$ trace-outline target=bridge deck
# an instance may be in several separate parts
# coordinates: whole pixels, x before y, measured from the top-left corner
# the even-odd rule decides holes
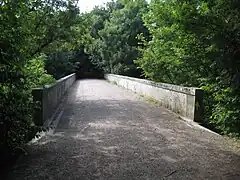
[[[155,180],[164,179],[179,180],[218,179],[235,180],[240,179],[240,156],[238,152],[229,146],[227,141],[222,137],[195,126],[189,125],[185,122],[180,120],[177,116],[165,109],[146,101],[135,94],[102,80],[82,80],[75,83],[69,93],[61,113],[59,115],[59,122],[54,133],[49,133],[38,141],[28,147],[29,155],[24,157],[19,161],[8,179],[27,179],[31,180],[40,179],[72,180],[97,179],[108,180],[106,179],[137,180]]]

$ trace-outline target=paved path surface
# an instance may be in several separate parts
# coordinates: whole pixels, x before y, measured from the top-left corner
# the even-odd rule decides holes
[[[69,93],[60,118],[58,125],[54,133],[50,133],[28,147],[29,155],[22,158],[9,176],[9,179],[46,180],[92,180],[96,179],[105,180],[160,180],[164,179],[171,180],[190,180],[206,179],[240,180],[240,153],[226,145],[226,140],[220,136],[190,125],[183,121],[179,120],[177,116],[162,108],[145,101],[137,95],[114,85],[108,83],[102,80],[84,80],[77,81]]]

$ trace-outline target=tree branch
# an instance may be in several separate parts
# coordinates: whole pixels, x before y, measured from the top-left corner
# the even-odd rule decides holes
[[[47,10],[43,15],[38,22],[35,27],[35,32],[40,25],[42,21],[46,16],[49,12],[49,10]]]
[[[55,37],[53,36],[49,39],[47,40],[49,41],[47,41],[43,44],[38,47],[37,50],[34,51],[31,55],[31,57],[35,55],[40,52],[41,52],[42,49],[47,46],[54,41]]]

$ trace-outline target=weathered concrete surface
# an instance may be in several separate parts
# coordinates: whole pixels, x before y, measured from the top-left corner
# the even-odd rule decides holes
[[[64,77],[56,81],[56,83],[51,85],[46,85],[45,87],[41,88],[34,88],[32,91],[33,99],[36,104],[37,102],[39,106],[36,106],[34,114],[34,120],[36,125],[42,125],[53,115],[56,108],[59,104],[60,103],[63,96],[73,84],[76,80],[76,74],[74,73],[72,74]]]
[[[201,179],[222,180],[240,180],[240,152],[229,146],[227,141],[222,137],[202,129],[189,125],[179,119],[169,111],[140,99],[136,94],[108,83],[102,80],[83,80],[76,82],[68,96],[63,112],[56,130],[53,134],[50,133],[28,148],[29,155],[22,158],[9,176],[9,179],[44,180],[52,179],[61,180],[90,180],[94,179],[107,180],[159,180],[163,179],[174,180],[197,180]]]
[[[183,119],[192,121],[201,122],[203,114],[203,90],[199,88],[178,86],[171,84],[161,83],[157,83],[152,81],[124,76],[112,74],[105,74],[105,77],[108,81],[113,82],[125,88],[152,98],[156,99],[163,106],[167,108],[180,115]]]

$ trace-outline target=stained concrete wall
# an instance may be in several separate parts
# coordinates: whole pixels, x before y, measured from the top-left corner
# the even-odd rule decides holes
[[[198,88],[190,87],[184,87],[170,84],[162,83],[156,83],[152,81],[141,79],[124,76],[117,75],[111,74],[105,74],[105,79],[116,84],[133,91],[155,99],[163,106],[169,109],[178,114],[183,118],[187,120],[197,121],[197,122],[201,121],[203,112],[203,90]]]
[[[35,106],[36,106],[34,112],[34,120],[36,125],[43,125],[46,120],[52,116],[61,101],[63,97],[63,96],[76,80],[76,75],[75,73],[68,76],[62,78],[56,81],[56,83],[52,85],[47,85],[41,88],[34,88],[32,91],[33,98]]]

